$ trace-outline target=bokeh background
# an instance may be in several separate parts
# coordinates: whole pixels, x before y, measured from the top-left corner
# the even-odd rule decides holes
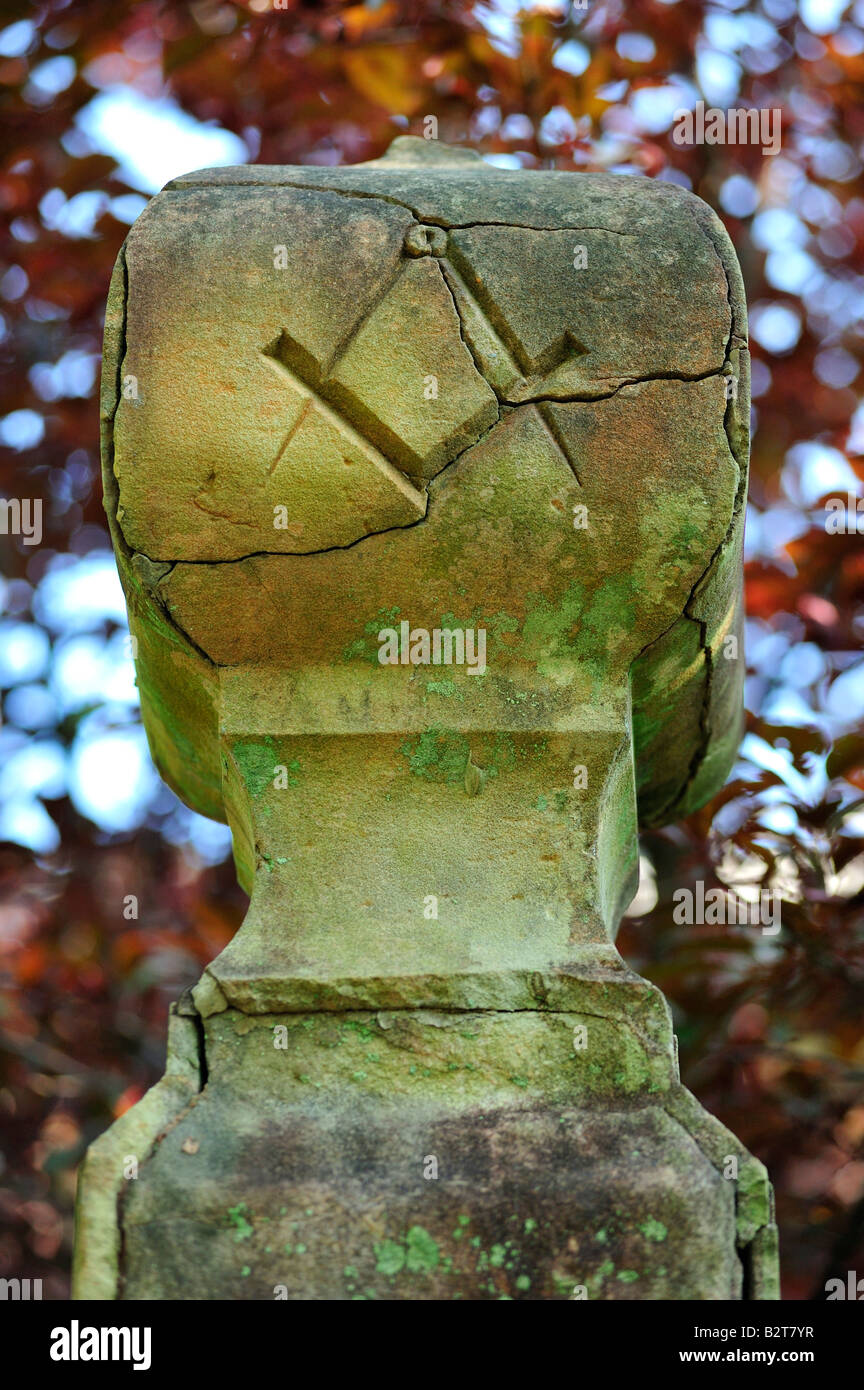
[[[747,533],[748,731],[728,787],[692,820],[644,838],[641,888],[621,935],[623,954],[673,1002],[685,1083],[767,1163],[777,1189],[785,1298],[822,1299],[827,1278],[864,1270],[864,535],[827,531],[827,499],[864,496],[864,189],[864,0],[627,0],[460,3],[353,3],[51,1],[0,6],[0,357],[0,496],[44,500],[42,544],[0,535],[0,1276],[42,1277],[45,1297],[67,1297],[76,1168],[87,1144],[161,1074],[168,1005],[227,941],[245,911],[228,857],[228,832],[183,808],[153,773],[140,724],[124,614],[101,507],[96,399],[103,310],[111,267],[128,227],[165,180],[199,166],[251,162],[332,165],[378,157],[397,133],[423,133],[423,116],[436,115],[441,140],[472,144],[497,166],[609,172],[669,180],[694,190],[720,213],[738,250],[748,290],[754,355],[754,444]],[[753,146],[679,148],[670,138],[674,111],[696,104],[781,108],[783,150],[772,159]],[[783,931],[774,938],[747,927],[674,926],[671,893],[701,880],[751,897],[765,886],[783,890]],[[140,916],[124,917],[124,899],[136,895]]]

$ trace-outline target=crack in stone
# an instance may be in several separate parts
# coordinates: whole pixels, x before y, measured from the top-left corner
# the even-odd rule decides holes
[[[487,291],[485,306],[477,270],[469,256],[455,245],[455,255],[444,259],[447,269],[445,276],[457,311],[461,318],[457,288],[484,327],[487,336],[503,354],[512,372],[509,389],[513,390],[516,382],[527,392],[533,380],[539,385],[564,366],[570,365],[590,352],[568,326],[557,339],[550,340],[539,356],[532,360],[501,306]],[[512,405],[535,398],[529,395],[521,396],[518,401],[507,399],[504,388],[488,382],[500,399]],[[541,382],[536,381],[542,372]]]
[[[600,395],[560,397],[556,396],[531,398],[517,402],[502,400],[499,404],[499,416],[483,432],[428,479],[428,483],[437,480],[442,474],[460,461],[469,451],[482,443],[504,418],[501,406],[519,410],[545,404],[593,404],[610,399],[627,387],[641,385],[664,380],[679,380],[685,382],[699,382],[723,376],[722,371],[715,371],[693,377],[670,374],[661,374],[626,380],[611,391]],[[428,504],[425,514],[414,521],[401,526],[392,526],[368,533],[342,545],[333,545],[310,551],[260,550],[246,553],[236,557],[217,559],[155,559],[141,551],[134,552],[155,563],[170,564],[172,572],[177,565],[228,565],[240,563],[248,559],[275,557],[295,558],[323,554],[351,549],[371,538],[397,531],[407,531],[427,521],[430,510]],[[711,560],[695,583],[682,612],[664,631],[650,641],[637,655],[636,659],[670,630],[682,615],[687,616],[686,607],[694,598],[699,585],[710,571],[716,557],[728,538],[728,533],[714,553]],[[574,464],[563,447],[559,442],[544,413],[538,409],[538,413],[564,456],[578,483],[582,485]],[[737,459],[732,455],[737,467]]]
[[[715,669],[714,655],[708,637],[707,623],[693,614],[690,610],[700,588],[710,575],[716,563],[733,536],[746,497],[747,481],[746,460],[739,459],[730,427],[736,401],[730,395],[724,413],[723,426],[729,452],[738,469],[738,480],[730,520],[723,538],[716,548],[706,569],[693,588],[684,609],[685,616],[698,624],[705,668],[705,687],[700,715],[700,740],[689,765],[687,778],[678,799],[686,796],[700,769],[711,741],[710,715]],[[733,345],[736,338],[736,313],[728,270],[720,249],[706,227],[700,228],[711,244],[723,272],[730,315],[730,328],[726,346],[726,360],[731,369]]]
[[[410,529],[426,520],[429,508],[428,484],[454,465],[470,450],[483,441],[502,420],[502,411],[499,403],[497,418],[491,424],[426,480],[426,485],[421,489],[415,488],[402,470],[381,455],[382,459],[405,479],[406,486],[425,501],[424,512],[413,521],[400,525],[390,526],[366,533],[345,544],[329,546],[309,551],[255,551],[227,559],[211,559],[183,560],[162,558],[156,559],[142,550],[134,550],[126,543],[128,555],[139,555],[152,564],[163,564],[169,567],[159,581],[169,577],[178,564],[199,564],[216,565],[240,563],[245,560],[280,555],[293,556],[325,554],[334,551],[350,549],[374,536]],[[397,282],[405,269],[406,261],[404,257],[399,261],[396,272],[384,286],[360,321],[353,328],[345,341],[334,355],[335,361],[343,353],[371,313],[383,300]],[[301,376],[297,379],[310,394],[299,419],[288,431],[269,470],[271,476],[291,439],[298,429],[312,402],[316,399],[329,410],[333,409]],[[445,288],[452,303],[460,337],[478,373],[489,389],[493,390],[477,362],[464,335],[462,318],[451,290],[436,260],[435,264],[441,281]],[[265,350],[264,356],[278,368],[294,376],[295,372],[272,351]],[[223,515],[210,511],[199,502],[200,493],[210,484],[208,480],[193,499],[193,503],[209,515]],[[129,283],[124,256],[124,322],[128,300]],[[120,360],[118,356],[118,384],[111,418],[112,422],[119,404]],[[171,617],[172,625],[194,646],[192,640],[175,619]],[[113,429],[112,432],[111,475],[116,478],[113,467]],[[116,517],[116,508],[115,517],[119,531],[125,542],[120,521]],[[283,329],[276,341],[278,343],[286,336]],[[119,506],[119,484],[115,503]],[[346,418],[345,422],[353,432],[353,427]],[[371,444],[363,435],[363,444]],[[151,593],[156,593],[155,588],[151,588]]]
[[[700,716],[700,738],[682,785],[657,814],[664,815],[685,797],[703,762],[710,740],[709,720],[714,673],[714,663],[707,632],[707,624],[689,611],[698,593],[733,534],[746,493],[746,469],[738,455],[730,424],[735,402],[730,398],[724,413],[724,431],[729,449],[738,469],[739,481],[728,528],[705,568],[695,582],[679,617],[641,649],[633,663],[673,628],[682,616],[698,625],[706,679]],[[493,391],[499,403],[498,418],[480,436],[440,469],[435,478],[459,461],[468,450],[480,444],[503,419],[502,405],[518,409],[533,404],[581,486],[576,468],[553,431],[547,413],[538,408],[544,404],[593,403],[612,398],[626,387],[662,380],[701,381],[725,374],[722,369],[696,375],[670,372],[623,380],[609,392],[589,395],[538,395],[512,401],[492,386],[465,335],[464,319],[446,275],[439,265],[439,272],[453,304],[461,338],[479,375]],[[477,222],[456,224],[421,213],[415,206],[383,193],[333,187],[326,184],[288,181],[273,185],[250,179],[233,181],[229,186],[248,187],[293,187],[382,202],[405,209],[421,224],[437,225],[451,231],[485,226],[511,226],[533,231],[603,231],[623,236],[635,235],[610,228],[559,226],[539,227],[511,222]],[[736,331],[736,312],[729,275],[723,255],[709,229],[694,217],[693,221],[712,246],[724,276],[730,319],[723,368],[730,364],[733,348],[746,349],[746,341]],[[125,252],[121,252],[123,276],[123,317],[114,404],[108,420],[110,435],[110,475],[114,476],[113,423],[120,400],[120,385],[126,354],[126,319],[129,289],[129,275]],[[170,567],[161,579],[168,579],[178,564],[231,565],[253,559],[298,553],[263,550],[224,560],[165,560]],[[366,534],[343,546],[334,546],[303,553],[313,555],[354,548],[372,536],[411,529],[429,519],[428,502],[425,514],[409,524]],[[159,595],[152,591],[170,624],[212,668],[217,666],[183,629]],[[212,183],[167,184],[166,191],[179,192],[186,188],[213,187]],[[116,525],[125,544],[121,525],[115,514]],[[128,554],[143,554],[125,546]]]
[[[131,552],[155,563],[165,564],[171,566],[160,579],[159,583],[168,578],[178,565],[196,565],[218,566],[238,564],[248,560],[262,558],[303,558],[341,551],[349,550],[374,537],[410,530],[425,523],[429,515],[429,504],[432,500],[426,488],[422,495],[428,499],[425,513],[414,521],[401,525],[387,527],[368,533],[342,545],[334,545],[307,551],[253,551],[240,556],[220,559],[177,559],[156,561],[141,551]],[[428,479],[429,484],[460,461],[467,452],[481,444],[500,423],[503,417],[499,415],[473,442],[467,445]]]
[[[502,401],[500,394],[488,379],[482,365],[474,351],[466,335],[464,319],[456,297],[442,266],[436,258],[436,264],[441,282],[445,288],[452,303],[459,330],[460,338],[470,357],[478,374],[487,386],[493,393],[498,401],[498,420],[494,423],[499,423],[502,417],[501,405]],[[491,329],[478,304],[477,308],[487,325]]]
[[[724,375],[723,368],[693,375],[669,371],[654,373],[641,377],[623,379],[612,390],[593,394],[584,393],[563,395],[555,394],[539,394],[522,397],[518,400],[502,397],[502,403],[516,407],[528,404],[590,404],[610,399],[627,387],[648,384],[659,381],[678,381],[688,383],[695,383],[709,380]],[[616,379],[597,377],[598,382]]]
[[[416,209],[404,201],[389,195],[361,190],[333,187],[326,184],[301,181],[281,180],[277,182],[264,181],[250,178],[227,181],[203,181],[199,182],[185,181],[170,181],[162,192],[181,193],[187,189],[206,189],[230,187],[249,187],[261,189],[286,187],[319,192],[330,192],[338,196],[351,197],[363,200],[381,201],[404,209],[412,214],[418,222],[427,221],[446,226],[446,224],[429,219],[421,218]]]
[[[131,1181],[121,1181],[116,1201],[119,1242],[117,1253],[116,1282],[116,1297],[122,1300],[126,1279],[127,1252],[126,1247],[126,1230],[139,1223],[127,1220],[125,1211],[127,1200],[134,1187]],[[147,1151],[138,1164],[139,1174],[153,1158],[163,1141],[194,1109],[204,1092],[206,1077],[201,1069],[201,1056],[199,1050],[199,1080],[203,1080],[200,1087],[171,1119],[167,1121],[154,1137]],[[199,1037],[199,1048],[204,1047],[204,1021],[196,1010],[197,1019],[196,1028],[200,1028]],[[206,1071],[206,1060],[203,1065]],[[165,1079],[169,1076],[166,1070]]]
[[[122,392],[122,372],[128,355],[127,334],[127,321],[129,290],[129,272],[126,251],[124,243],[118,255],[118,259],[122,272],[122,298],[123,310],[120,333],[120,339],[118,347],[114,402],[108,418],[112,426],[118,410]],[[112,466],[113,464],[113,428],[111,439],[112,449]]]
[[[605,233],[630,238],[637,238],[639,234],[609,227],[589,225],[580,225],[571,223],[554,225],[524,224],[511,221],[500,221],[484,219],[479,221],[460,223],[441,223],[449,230],[455,231],[475,228],[494,227],[512,228],[534,232],[565,232],[579,233],[588,231]]]
[[[508,219],[500,221],[486,219],[462,223],[454,222],[430,212],[421,212],[416,206],[394,196],[382,192],[343,187],[332,184],[302,180],[266,181],[250,178],[219,182],[183,180],[173,180],[166,185],[162,192],[181,193],[188,189],[209,189],[214,187],[265,188],[289,188],[328,193],[360,200],[380,201],[409,211],[419,224],[433,225],[449,231],[488,227],[499,227],[541,232],[581,232],[586,231],[603,232],[618,236],[634,238],[640,234],[610,227],[589,225],[581,226],[570,223],[542,224],[525,224]]]
[[[628,377],[620,379],[613,377],[595,377],[596,382],[617,381],[617,385],[607,392],[561,393],[548,392],[544,394],[538,391],[516,397],[499,389],[486,377],[483,367],[466,336],[464,318],[453,287],[450,283],[449,273],[457,277],[463,288],[489,332],[509,355],[515,371],[520,371],[510,346],[494,326],[470,289],[462,280],[460,273],[447,257],[442,258],[449,274],[441,270],[443,280],[450,294],[460,325],[460,334],[478,372],[502,404],[517,407],[525,404],[558,403],[589,403],[610,398],[627,386],[662,380],[674,380],[686,382],[704,381],[723,374],[729,360],[734,324],[734,314],[731,303],[731,288],[726,275],[727,299],[730,305],[730,333],[721,366],[702,373],[688,373],[671,370],[653,373],[640,377]],[[567,361],[566,351],[546,374],[547,378]],[[562,448],[575,475],[576,470],[566,451]],[[465,225],[515,225],[478,223]],[[584,228],[566,230],[608,230],[604,229]]]
[[[728,449],[738,471],[738,479],[730,520],[723,538],[715,549],[707,565],[694,584],[680,616],[698,625],[700,649],[705,671],[705,682],[699,720],[699,742],[688,765],[687,774],[683,782],[651,819],[658,822],[685,799],[701,767],[711,741],[710,716],[715,670],[714,656],[708,638],[707,623],[689,611],[701,587],[709,577],[720,556],[733,537],[746,498],[748,470],[746,458],[739,457],[731,427],[736,401],[730,395],[724,411],[723,427]],[[726,287],[726,296],[730,314],[730,326],[726,344],[724,367],[731,366],[733,350],[747,351],[747,341],[736,332],[736,310],[727,265],[716,240],[707,226],[694,217],[693,222],[709,242],[722,270]],[[673,628],[679,617],[637,654],[634,663]],[[722,372],[710,375],[726,375]]]

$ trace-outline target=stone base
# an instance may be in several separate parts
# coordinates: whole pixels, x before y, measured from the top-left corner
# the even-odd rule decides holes
[[[776,1298],[776,1236],[765,1169],[676,1082],[671,1034],[656,992],[641,981],[649,1006],[641,1026],[619,1016],[615,1000],[594,1012],[436,1013],[431,1010],[247,1016],[229,1008],[201,1020],[187,998],[173,1018],[167,1078],[92,1147],[81,1177],[75,1297],[199,1300],[481,1299],[724,1300]]]

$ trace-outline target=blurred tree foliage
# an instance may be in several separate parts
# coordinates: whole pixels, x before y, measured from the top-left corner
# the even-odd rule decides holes
[[[238,135],[254,162],[336,164],[376,158],[399,132],[422,133],[424,115],[435,114],[441,140],[473,144],[501,164],[670,178],[696,191],[723,216],[743,264],[754,329],[754,436],[748,575],[749,734],[729,786],[691,821],[645,838],[646,881],[621,937],[625,957],[662,987],[675,1010],[684,1080],[769,1166],[777,1192],[786,1298],[820,1298],[828,1275],[864,1268],[864,853],[864,741],[861,736],[864,549],[861,536],[826,531],[824,501],[861,487],[864,411],[857,409],[864,297],[864,8],[825,0],[590,0],[586,8],[560,3],[321,3],[209,0],[169,5],[150,0],[51,0],[2,6],[0,53],[2,123],[0,287],[2,380],[0,495],[44,499],[45,537],[37,548],[3,536],[3,620],[39,628],[62,650],[63,628],[37,600],[44,579],[106,550],[98,462],[95,370],[110,267],[138,206],[127,172],[78,123],[95,96],[123,85]],[[163,832],[173,810],[163,791],[131,830],[101,830],[49,776],[40,803],[61,832],[62,847],[43,853],[9,839],[0,844],[0,1015],[5,1041],[0,1070],[0,1275],[43,1277],[46,1296],[64,1296],[68,1280],[75,1170],[86,1144],[160,1075],[167,1005],[229,938],[244,910],[229,862],[210,864]],[[702,98],[710,105],[781,108],[783,151],[772,159],[753,146],[678,146],[671,137],[672,109]],[[783,929],[774,938],[749,927],[676,927],[671,893],[700,880],[746,892],[773,885],[783,890]],[[3,733],[70,749],[98,699],[45,705],[63,674],[50,668],[42,687],[7,678]],[[90,638],[108,643],[120,624],[108,617],[91,625]],[[140,900],[140,918],[123,916],[128,894]]]

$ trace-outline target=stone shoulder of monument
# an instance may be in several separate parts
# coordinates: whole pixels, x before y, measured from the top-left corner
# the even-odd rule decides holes
[[[572,650],[544,654],[590,661],[602,624],[629,622],[624,651],[634,670],[634,722],[643,819],[661,822],[703,799],[721,782],[737,743],[740,667],[720,666],[721,643],[739,628],[739,597],[722,579],[738,555],[747,457],[747,366],[741,277],[723,226],[700,200],[672,185],[614,175],[501,171],[468,152],[405,138],[380,161],[344,169],[247,167],[203,171],[169,183],[132,228],[118,263],[106,331],[103,409],[106,500],[131,606],[152,651],[170,628],[170,673],[152,660],[143,699],[153,750],[163,774],[193,805],[220,815],[218,755],[209,741],[194,773],[176,749],[193,736],[165,716],[176,679],[187,693],[188,718],[216,733],[212,666],[281,661],[285,621],[309,627],[309,611],[296,613],[295,590],[321,592],[311,611],[343,648],[342,635],[385,609],[401,555],[421,557],[424,531],[441,551],[446,575],[466,569],[465,532],[490,525],[489,507],[472,510],[471,487],[482,478],[485,445],[534,451],[535,421],[558,458],[533,474],[562,514],[584,505],[596,520],[582,557],[603,590],[579,605],[560,581],[567,560],[543,538],[547,521],[535,506],[507,496],[498,572],[464,579],[487,587],[490,611],[525,626],[512,602],[529,533],[551,573],[541,600],[588,619]],[[361,579],[358,604],[344,603],[340,568],[354,569],[358,542],[379,579]],[[508,643],[506,659],[536,664],[536,651]],[[609,566],[608,535],[614,534],[623,584]],[[271,594],[254,629],[243,614]],[[613,448],[619,477],[611,476],[603,452]],[[684,564],[673,553],[685,537]]]

